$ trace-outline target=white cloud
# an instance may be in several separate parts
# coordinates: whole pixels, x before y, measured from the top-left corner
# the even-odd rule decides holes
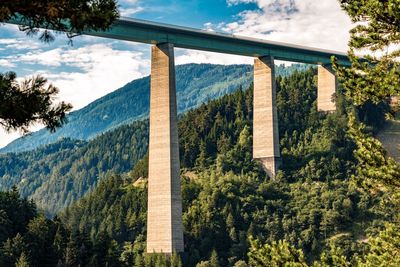
[[[17,138],[21,136],[20,135],[18,132],[14,132],[8,133],[1,127],[0,128],[0,148],[1,148],[7,145],[8,143]]]
[[[149,55],[128,50],[118,50],[114,49],[111,43],[100,43],[83,46],[79,48],[64,46],[46,51],[38,50],[24,54],[13,55],[6,59],[0,59],[0,66],[9,67],[15,67],[21,64],[29,64],[36,68],[35,75],[39,74],[45,76],[51,82],[60,89],[59,99],[65,101],[72,103],[75,109],[80,108],[100,97],[121,87],[132,80],[143,76],[149,74]]]
[[[17,39],[10,38],[8,39],[0,39],[0,45],[4,45],[5,43],[5,45],[12,44],[18,41],[17,40]]]
[[[144,8],[143,7],[138,5],[139,0],[122,0],[120,1],[121,5],[119,9],[121,16],[126,16],[124,17],[132,16],[144,10]]]
[[[237,35],[301,45],[345,52],[347,49],[347,44],[349,37],[349,31],[352,27],[351,22],[346,13],[341,10],[339,3],[335,0],[327,0],[321,1],[316,4],[314,0],[227,0],[228,5],[235,5],[243,3],[257,3],[258,9],[254,10],[246,10],[237,15],[237,20],[230,23],[213,24],[208,22],[204,24],[204,29],[212,31],[217,29]],[[197,63],[228,64],[252,64],[254,60],[250,57],[246,57],[208,52],[189,50],[177,49],[176,64]]]
[[[214,31],[215,25],[213,23],[209,22],[203,24],[205,30],[208,31],[214,32],[215,30]]]
[[[240,4],[245,3],[245,4],[252,3],[256,2],[256,0],[226,0],[226,1],[229,7],[230,6],[236,5]]]
[[[79,71],[72,72],[50,73],[42,73],[55,85],[60,88],[60,93],[59,98],[73,104],[75,109],[80,108],[100,97],[105,95],[124,85],[132,80],[143,76],[149,73],[149,61],[141,53],[119,50],[114,50],[110,45],[100,44],[95,44],[82,47],[78,49],[73,49],[65,51],[56,49],[57,53],[54,54],[56,58],[61,58],[61,62],[66,65],[79,68]]]
[[[11,68],[17,67],[16,66],[11,60],[7,59],[0,59],[0,67]]]
[[[341,9],[338,1],[334,0],[327,0],[315,2],[315,0],[254,0],[250,1],[244,0],[229,0],[228,5],[253,2],[257,4],[258,9],[244,11],[238,14],[238,21],[226,24],[220,29],[237,35],[250,36],[256,38],[290,43],[333,50],[346,51],[349,37],[349,31],[352,27],[351,21],[345,12]]]
[[[58,49],[55,49],[43,52],[42,50],[37,50],[34,52],[30,52],[16,56],[16,57],[15,61],[22,62],[30,64],[39,64],[47,66],[61,66],[62,60],[61,56],[62,50],[61,48],[56,48]]]
[[[142,7],[134,7],[130,8],[120,8],[120,12],[121,16],[132,16],[144,10],[144,8]]]
[[[199,51],[193,50],[180,49],[176,48],[176,56],[175,61],[176,65],[191,63],[203,63],[220,64],[224,65],[237,64],[252,64],[254,58],[235,55],[223,54],[219,53]]]
[[[32,49],[37,49],[41,46],[40,45],[38,41],[27,38],[2,38],[4,39],[0,39],[0,46],[4,46],[3,50],[4,49],[21,50]]]

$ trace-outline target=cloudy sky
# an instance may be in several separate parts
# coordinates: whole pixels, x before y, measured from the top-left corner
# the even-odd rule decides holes
[[[178,25],[264,39],[290,43],[345,52],[347,50],[348,32],[351,27],[351,22],[345,13],[341,10],[337,0],[261,0],[119,0],[120,12],[122,16]],[[64,35],[58,35],[56,41],[50,44],[40,43],[37,39],[27,36],[19,31],[17,26],[2,24],[0,28],[0,72],[15,71],[19,77],[26,77],[35,74],[42,74],[60,89],[59,98],[73,104],[75,110],[81,108],[96,99],[117,89],[132,80],[150,74],[150,49],[149,45],[82,36],[74,38],[72,47]],[[192,62],[199,63],[203,62],[225,64],[252,63],[252,58],[233,56],[189,50],[175,49],[176,64],[183,64]],[[17,137],[19,133],[6,133],[0,128],[0,148]]]

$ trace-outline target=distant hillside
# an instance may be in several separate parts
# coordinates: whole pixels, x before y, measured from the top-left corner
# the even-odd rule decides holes
[[[81,109],[70,113],[68,117],[69,122],[52,134],[45,129],[43,129],[23,138],[19,138],[0,150],[0,153],[17,152],[31,150],[40,146],[55,142],[60,139],[65,138],[84,140],[88,140],[95,137],[100,134],[117,127],[148,116],[149,106],[150,81],[149,76],[133,81],[121,88],[93,102]],[[252,81],[252,65],[231,65],[193,64],[181,65],[176,67],[176,73],[178,112],[182,112],[198,106],[203,103],[234,91],[241,87],[246,88]],[[295,64],[289,67],[277,66],[275,74],[285,76],[296,70],[308,69],[308,65]]]
[[[122,126],[115,130],[103,134],[88,142],[68,139],[63,139],[53,144],[27,152],[0,154],[0,191],[16,185],[22,196],[35,199],[36,203],[50,215],[75,201],[93,189],[104,174],[111,172],[121,173],[130,170],[147,151],[148,137],[148,120]]]

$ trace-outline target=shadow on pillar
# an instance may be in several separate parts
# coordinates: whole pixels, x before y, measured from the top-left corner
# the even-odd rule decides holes
[[[262,158],[254,159],[257,161],[261,163],[266,174],[273,179],[274,179],[279,169],[282,164],[282,161],[280,157],[265,157],[267,158]]]

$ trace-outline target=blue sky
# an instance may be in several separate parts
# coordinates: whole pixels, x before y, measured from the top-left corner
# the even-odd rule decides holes
[[[222,32],[245,36],[341,51],[347,51],[348,31],[352,26],[348,17],[340,8],[337,0],[297,0],[127,0],[119,0],[120,11],[123,16]],[[150,49],[149,45],[82,36],[74,38],[72,46],[68,45],[65,35],[58,35],[56,41],[50,44],[40,43],[36,38],[28,37],[15,26],[2,24],[0,28],[0,72],[15,71],[19,77],[27,77],[40,73],[60,89],[59,99],[72,103],[75,109],[79,109],[96,99],[122,86],[131,80],[148,75],[150,71]],[[175,64],[196,63],[235,64],[246,63],[251,64],[254,59],[251,58],[180,49],[175,49]],[[6,133],[0,128],[0,148],[17,137],[20,133]],[[42,126],[38,125],[31,129],[36,130]]]

